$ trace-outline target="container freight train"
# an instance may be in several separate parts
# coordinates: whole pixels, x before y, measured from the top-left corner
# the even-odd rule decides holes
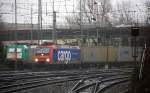
[[[24,62],[41,63],[58,64],[65,64],[76,63],[80,63],[81,52],[79,47],[74,47],[62,46],[64,47],[55,45],[45,46],[35,46],[19,45],[11,45],[7,46],[7,48],[6,59],[10,61],[14,61],[18,60],[16,61],[21,62],[19,61]]]
[[[131,47],[107,47],[103,46],[95,47],[80,47],[82,48],[74,47],[64,47],[56,45],[44,46],[35,46],[19,45],[11,45],[7,47],[7,51],[6,56],[7,60],[14,60],[12,61],[19,60],[24,62],[41,63],[58,64],[77,64],[82,62],[85,63],[103,62],[129,62],[134,61],[132,49]],[[137,58],[137,61],[139,61],[141,57],[142,49],[140,48],[136,49],[138,50],[136,54]]]

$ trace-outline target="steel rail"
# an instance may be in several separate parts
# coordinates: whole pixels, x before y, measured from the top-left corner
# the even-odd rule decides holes
[[[109,78],[104,78],[101,80],[97,82],[92,83],[87,85],[84,85],[76,89],[75,88],[72,92],[74,93],[75,92],[79,93],[78,92],[88,88],[95,85],[96,86],[97,84],[97,86],[102,83],[107,82],[111,82],[109,81],[120,79],[129,78],[129,76],[124,76],[120,77],[121,76],[117,77],[113,77]],[[96,90],[97,90],[97,89],[96,88]],[[70,93],[71,93],[71,92],[70,91]]]
[[[8,93],[13,92],[20,91],[25,89],[38,87],[51,84],[59,83],[68,81],[72,81],[85,79],[94,78],[98,76],[96,75],[90,75],[92,76],[85,75],[84,77],[82,76],[77,77],[79,76],[74,76],[70,77],[72,76],[66,77],[62,77],[66,79],[61,80],[63,79],[62,78],[56,79],[52,79],[38,80],[32,82],[28,82],[17,84],[10,85],[6,86],[0,88],[2,91],[0,91],[2,93]],[[14,89],[17,87],[20,87],[18,89]]]
[[[21,77],[22,78],[17,78],[17,77],[16,75],[15,80],[19,79],[23,80],[24,79],[31,80],[27,82],[22,82],[18,84],[14,84],[6,86],[4,86],[0,87],[0,92],[3,93],[7,93],[14,92],[18,91],[25,90],[32,88],[34,88],[47,85],[52,84],[59,83],[63,82],[72,81],[80,80],[82,82],[77,82],[79,83],[75,85],[70,92],[76,90],[81,83],[85,81],[84,80],[92,78],[98,78],[104,76],[111,76],[115,75],[114,76],[119,74],[120,75],[126,75],[125,71],[121,72],[118,70],[120,72],[106,71],[89,71],[85,72],[81,71],[77,72],[75,70],[75,73],[69,72],[62,73],[62,72],[53,74],[51,73],[40,73],[36,72],[36,74],[30,73],[24,75],[31,75],[33,76]],[[53,79],[54,77],[58,79]],[[33,80],[34,78],[38,80]],[[23,75],[21,74],[19,74],[19,76],[20,77],[20,75]],[[61,77],[62,78],[57,78],[57,77]],[[46,74],[51,74],[49,75]],[[11,81],[11,78],[10,79]],[[32,80],[34,81],[31,81]]]
[[[106,86],[101,89],[100,89],[95,93],[101,93],[105,91],[107,89],[114,86],[115,85],[119,84],[130,81],[130,78],[126,78],[124,79],[118,80]]]

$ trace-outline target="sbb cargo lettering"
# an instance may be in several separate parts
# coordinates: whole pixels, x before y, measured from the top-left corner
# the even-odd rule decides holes
[[[71,61],[71,52],[69,51],[65,51],[61,50],[59,51],[58,52],[58,61]]]

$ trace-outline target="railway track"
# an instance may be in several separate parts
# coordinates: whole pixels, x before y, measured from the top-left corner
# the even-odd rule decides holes
[[[81,82],[80,80],[75,86],[79,86],[77,87],[73,87],[73,89],[70,89],[72,90],[67,93],[79,93],[87,90],[87,89],[92,87],[91,92],[88,93],[102,93],[103,91],[116,84],[122,83],[130,80],[129,77],[125,76],[115,76],[110,78],[106,78],[93,82],[93,81],[88,84],[84,84],[82,83],[85,82],[86,81],[81,81],[83,82],[81,83],[78,83]],[[79,85],[80,84],[82,85]]]
[[[69,91],[66,92],[70,93],[79,92],[89,88],[89,86],[98,86],[103,83],[105,82],[109,82],[108,86],[109,85],[115,85],[115,84],[127,81],[129,81],[131,71],[127,70],[111,69],[113,70],[107,70],[89,71],[71,71],[49,72],[25,72],[5,73],[0,75],[0,82],[2,82],[0,86],[0,93],[9,93],[23,91],[39,87],[44,86],[50,85],[63,83],[72,81],[76,83],[72,88],[68,88]],[[106,88],[101,89],[97,87],[95,87],[95,90],[100,92],[106,89]],[[114,81],[116,83],[110,83],[110,81]],[[92,92],[95,93],[100,93],[98,92]]]

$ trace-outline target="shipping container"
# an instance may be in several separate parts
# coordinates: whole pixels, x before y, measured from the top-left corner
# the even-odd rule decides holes
[[[140,61],[142,53],[142,48],[138,47],[137,47],[136,51],[137,50],[134,55],[134,48],[132,47],[119,47],[118,50],[118,56],[117,61],[122,62],[127,62],[131,61],[129,62],[134,61],[134,57],[132,56],[138,56],[136,57],[137,61]]]
[[[81,60],[86,63],[97,62],[116,62],[117,60],[117,58],[118,54],[117,56],[118,51],[117,47],[113,47],[99,46],[94,47],[96,46],[92,47],[83,47],[81,48],[81,52],[82,56],[81,54]]]
[[[108,51],[108,62],[117,62],[118,51],[118,47],[114,47],[110,46],[111,47],[107,47]]]
[[[81,58],[83,62],[91,62],[89,63],[94,62],[102,62],[106,61],[106,48],[104,47],[82,47],[81,50],[82,54],[82,58]]]
[[[80,55],[81,57],[80,49],[72,48],[57,48],[59,49],[54,49],[54,51],[53,60],[54,64],[66,64],[79,63],[80,61]]]

